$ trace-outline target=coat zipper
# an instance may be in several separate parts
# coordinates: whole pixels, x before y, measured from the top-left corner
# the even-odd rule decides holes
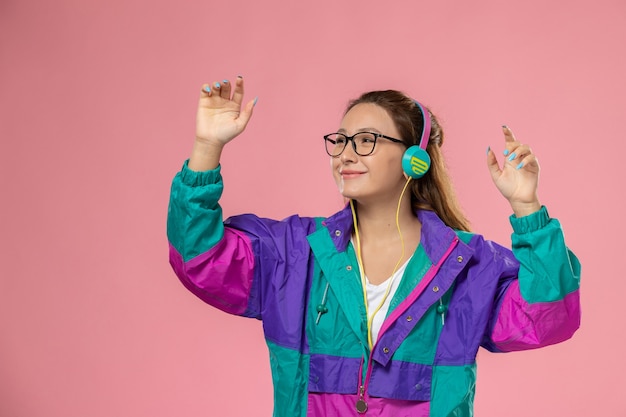
[[[455,236],[449,247],[437,263],[432,265],[414,291],[400,305],[384,323],[379,332],[377,340],[369,355],[367,366],[365,381],[362,381],[362,364],[359,373],[359,389],[358,398],[355,405],[356,410],[359,414],[363,414],[368,410],[367,397],[367,389],[370,380],[372,369],[372,357],[375,350],[382,335],[390,326],[402,313],[410,305],[421,295],[433,279],[446,259],[457,245],[460,240]],[[442,325],[444,322],[444,315],[442,312]]]

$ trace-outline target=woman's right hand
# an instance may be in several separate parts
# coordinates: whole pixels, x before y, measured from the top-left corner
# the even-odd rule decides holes
[[[222,148],[244,130],[251,117],[256,100],[252,100],[242,107],[244,92],[244,80],[240,76],[235,79],[234,87],[228,80],[203,85],[198,107],[196,121],[196,138],[188,167],[193,170],[198,171],[214,169],[218,166]]]

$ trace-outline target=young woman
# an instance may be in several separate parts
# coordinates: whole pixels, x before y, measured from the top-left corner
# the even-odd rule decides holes
[[[559,221],[551,218],[536,196],[540,165],[529,147],[518,142],[508,128],[503,127],[506,160],[501,168],[492,150],[487,151],[487,163],[495,185],[512,206],[512,251],[469,232],[468,224],[455,201],[442,158],[443,133],[435,117],[419,103],[397,91],[377,91],[364,94],[349,105],[337,132],[324,137],[335,181],[349,205],[328,218],[290,217],[279,222],[250,215],[235,216],[223,221],[218,201],[223,188],[218,160],[225,145],[243,131],[252,114],[255,102],[243,104],[244,82],[239,76],[233,85],[227,81],[203,86],[197,113],[196,141],[190,158],[173,180],[168,221],[171,266],[185,286],[204,301],[231,314],[261,319],[269,351],[274,388],[275,416],[472,416],[478,347],[498,352],[536,348],[568,340],[580,324],[579,293],[580,263],[565,245]]]

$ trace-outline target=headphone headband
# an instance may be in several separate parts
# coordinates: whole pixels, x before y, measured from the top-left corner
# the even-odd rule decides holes
[[[421,137],[419,143],[419,147],[426,151],[429,140],[431,128],[431,123],[430,116],[428,112],[423,105],[416,100],[413,100],[416,105],[420,110],[422,114],[423,120],[423,128]]]

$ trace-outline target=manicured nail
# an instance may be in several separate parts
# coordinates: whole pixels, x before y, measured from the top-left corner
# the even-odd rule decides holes
[[[509,154],[509,150],[507,150],[505,149],[503,153],[504,155],[505,156]]]
[[[508,129],[508,126],[504,124],[502,126],[503,129]]]
[[[228,80],[223,80],[222,83],[224,84],[228,84]]]
[[[522,162],[518,164],[516,168],[517,169],[519,170],[520,169],[523,167],[523,162]]]
[[[205,86],[204,88],[204,92],[205,91],[208,93],[212,92],[211,91],[211,87],[209,86]]]
[[[515,159],[516,155],[516,153],[514,152],[509,156],[508,160],[511,161],[513,161]]]
[[[241,75],[237,75],[237,78],[243,78],[243,76]]]
[[[255,97],[254,101],[253,106],[256,106],[258,99],[258,97]]]
[[[491,151],[490,146],[488,146],[486,152],[488,155],[490,151],[490,149]]]
[[[216,82],[215,85],[215,87],[219,89],[221,86],[219,82]]]

